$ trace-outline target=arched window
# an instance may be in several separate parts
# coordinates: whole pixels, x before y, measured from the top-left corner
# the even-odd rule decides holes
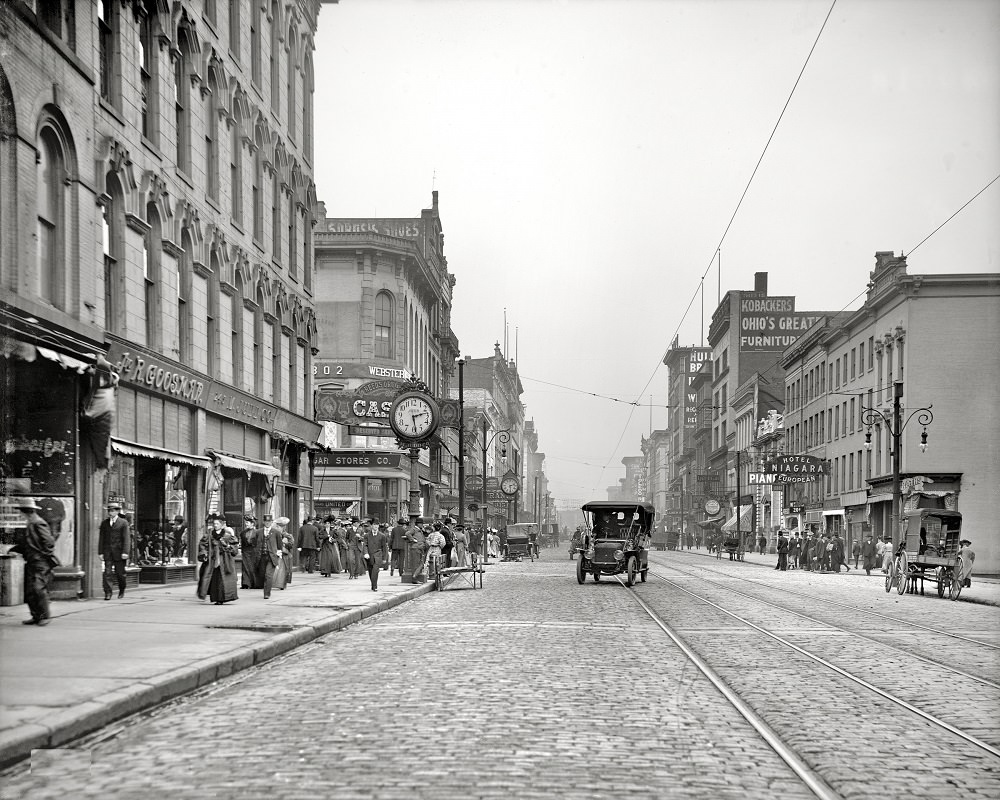
[[[100,95],[103,100],[119,108],[118,75],[118,28],[119,24],[118,11],[120,4],[115,0],[98,0],[97,6],[98,18],[98,38],[97,36],[100,86]],[[57,7],[64,3],[41,3],[40,6]],[[73,0],[64,0],[65,5],[73,7]]]
[[[187,33],[181,29],[178,33],[178,46],[173,55],[174,59],[174,108],[177,168],[188,175],[191,171],[190,122],[190,85],[188,79],[188,42]],[[208,128],[213,126],[210,118]]]
[[[271,35],[270,51],[269,55],[270,63],[270,84],[271,110],[276,117],[279,113],[280,107],[280,48],[279,25],[279,7],[278,0],[272,0],[270,21]]]
[[[239,61],[240,51],[240,43],[241,11],[240,6],[241,0],[229,0],[229,50]]]
[[[141,134],[156,146],[159,142],[158,118],[159,106],[159,92],[157,91],[158,61],[159,50],[154,28],[156,21],[156,5],[154,0],[145,0],[145,15],[141,22],[139,34],[140,105]]]
[[[182,233],[181,245],[183,250],[179,265],[177,312],[179,331],[179,360],[186,365],[191,363],[193,354],[192,331],[192,283],[194,255],[194,246],[189,229],[185,228]]]
[[[258,288],[255,298],[256,306],[253,317],[253,368],[254,372],[252,390],[256,397],[264,397],[265,381],[265,358],[269,352],[268,342],[265,338],[264,321],[263,317],[264,297],[262,289]]]
[[[261,11],[260,0],[251,0],[251,19],[250,23],[251,57],[251,77],[255,86],[261,87]]]
[[[312,163],[313,139],[313,99],[314,83],[313,66],[311,54],[307,54],[304,62],[303,79],[303,96],[302,100],[303,114],[303,154],[308,161]]]
[[[231,125],[230,168],[231,217],[238,225],[243,226],[242,189],[242,115],[238,101],[234,100],[233,118]]]
[[[216,72],[210,69],[209,80],[208,113],[205,129],[205,171],[207,182],[208,196],[218,203],[219,195],[219,167],[218,146],[219,96],[220,89]]]
[[[393,358],[392,347],[393,319],[394,304],[391,295],[385,291],[380,291],[375,297],[374,320],[374,353],[375,357]]]
[[[219,368],[219,315],[220,311],[219,302],[219,280],[221,264],[217,251],[213,249],[210,258],[211,275],[208,288],[208,318],[206,343],[207,357],[207,373],[213,375],[217,373]]]
[[[281,186],[277,170],[274,171],[272,178],[272,248],[271,246],[272,257],[275,262],[280,263],[282,250],[281,246],[282,242],[281,207]]]
[[[235,292],[232,297],[232,317],[231,350],[233,369],[233,386],[242,388],[243,370],[243,311],[244,307],[243,298],[243,284],[242,277],[237,269],[235,281]]]
[[[288,232],[288,268],[289,276],[293,278],[297,278],[297,259],[298,253],[296,231],[297,216],[296,211],[296,201],[294,192],[288,192],[287,222]]]
[[[253,157],[254,161],[253,166],[252,195],[253,237],[256,242],[263,243],[264,238],[263,221],[264,161],[263,150],[264,144],[262,130],[258,127],[255,132],[255,136]]]
[[[54,127],[47,124],[40,129],[37,151],[37,236],[38,240],[36,280],[37,295],[43,301],[63,310],[67,308],[66,282],[67,278],[67,199],[66,195],[67,157],[61,137]]]
[[[303,245],[302,249],[303,257],[303,263],[302,267],[303,277],[303,284],[306,289],[312,289],[312,227],[308,210],[303,209],[301,213],[301,217],[303,232]]]
[[[146,208],[148,228],[144,236],[143,251],[143,266],[145,313],[145,345],[153,350],[159,348],[160,316],[159,298],[160,286],[160,273],[162,253],[162,228],[159,214],[154,203],[148,203]]]
[[[125,283],[124,236],[125,226],[124,203],[124,194],[118,177],[112,172],[106,176],[106,198],[103,210],[102,230],[105,296],[105,328],[109,331],[120,335],[125,333],[124,324],[124,287]]]
[[[296,137],[296,83],[295,44],[294,29],[290,24],[286,44],[287,60],[286,64],[287,74],[286,92],[287,96],[287,130],[289,139],[294,141]]]

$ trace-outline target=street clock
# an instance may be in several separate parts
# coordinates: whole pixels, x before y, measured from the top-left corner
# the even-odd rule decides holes
[[[400,439],[411,441],[422,441],[431,436],[437,428],[440,420],[440,411],[435,401],[427,394],[417,391],[407,391],[397,396],[390,407],[389,414],[390,427]]]
[[[501,480],[500,487],[502,492],[507,495],[510,496],[516,495],[520,487],[519,479],[514,475],[507,475]]]

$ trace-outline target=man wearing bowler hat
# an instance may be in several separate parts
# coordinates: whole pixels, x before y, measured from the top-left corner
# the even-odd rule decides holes
[[[25,526],[16,530],[15,543],[11,550],[21,555],[25,561],[24,580],[25,601],[29,607],[31,617],[22,624],[43,626],[48,624],[50,618],[48,588],[52,569],[60,564],[54,553],[55,540],[46,521],[37,513],[42,509],[33,498],[24,498],[18,502],[18,508],[25,517]]]
[[[131,536],[129,523],[121,516],[121,504],[112,500],[107,506],[108,517],[101,522],[99,530],[98,550],[103,560],[103,578],[104,600],[110,600],[112,596],[111,572],[117,580],[119,598],[123,598],[126,588],[126,578],[125,567],[130,554]]]
[[[282,550],[281,535],[279,529],[274,526],[274,520],[272,514],[264,514],[263,519],[263,527],[254,530],[254,540],[256,544],[258,561],[257,582],[258,586],[263,589],[263,599],[269,599],[271,594],[274,572],[282,557]]]

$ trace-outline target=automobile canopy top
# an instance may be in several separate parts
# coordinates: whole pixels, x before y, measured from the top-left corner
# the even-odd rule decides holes
[[[592,514],[594,532],[597,537],[619,537],[624,538],[631,533],[647,531],[651,529],[655,518],[655,507],[648,502],[592,501],[581,507],[583,512]]]

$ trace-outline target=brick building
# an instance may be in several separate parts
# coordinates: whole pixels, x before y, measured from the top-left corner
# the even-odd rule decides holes
[[[223,510],[233,525],[248,511],[288,515],[294,527],[311,504],[307,452],[320,430],[311,420],[311,360],[316,341],[311,262],[313,37],[319,2],[215,3],[92,0],[14,1],[0,5],[0,212],[4,393],[24,408],[5,425],[7,493],[43,497],[60,528],[57,595],[92,595],[100,583],[95,534],[107,499],[120,499],[137,532],[131,579],[188,579],[200,521],[209,509]],[[183,516],[188,533],[172,540],[166,521]]]

